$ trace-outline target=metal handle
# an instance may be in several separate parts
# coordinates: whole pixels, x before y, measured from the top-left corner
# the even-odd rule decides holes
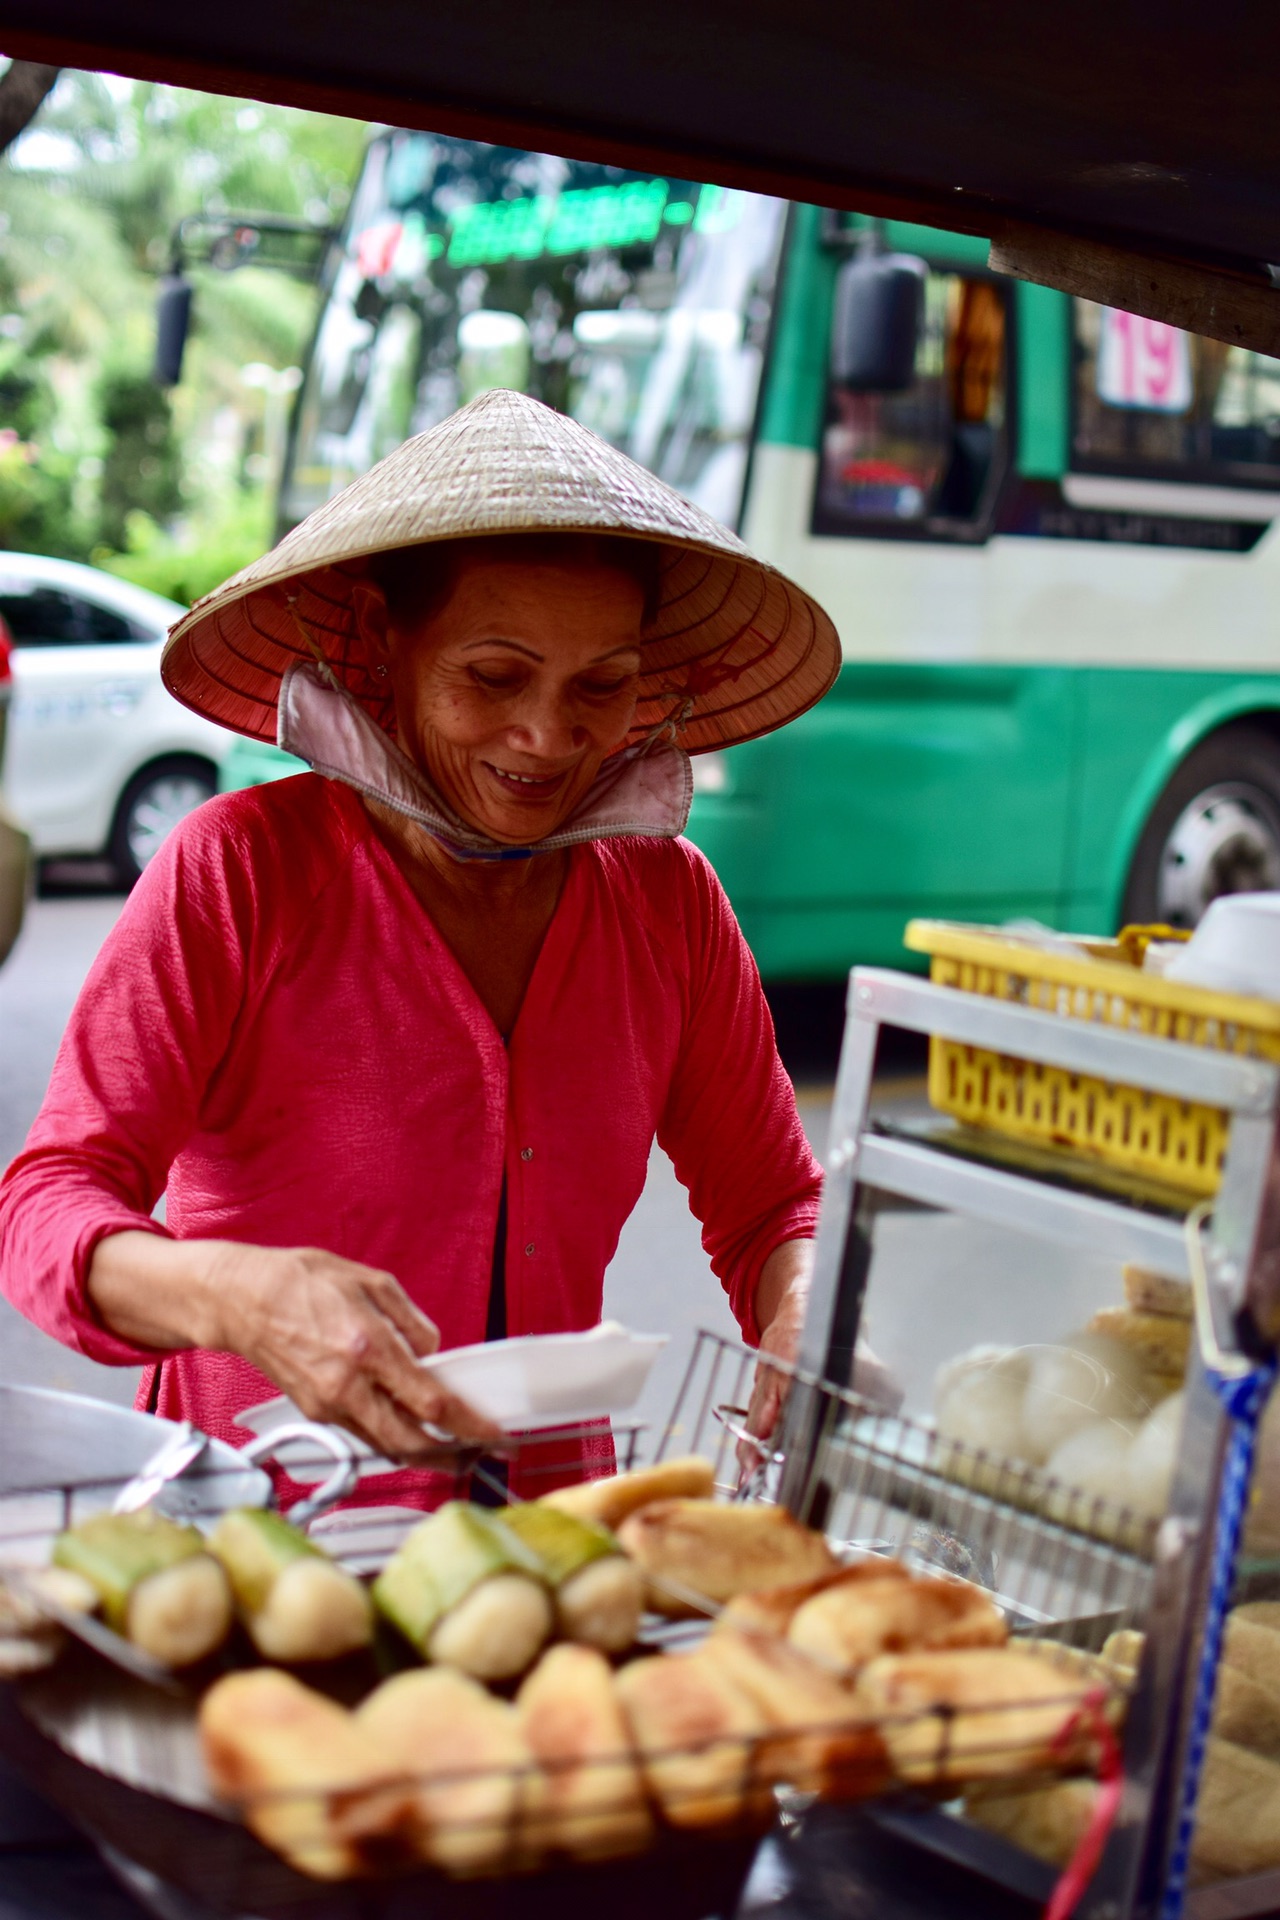
[[[166,1439],[140,1470],[123,1486],[113,1502],[111,1512],[116,1515],[132,1513],[149,1504],[169,1482],[181,1476],[203,1453],[209,1444],[208,1437],[189,1421],[183,1421]]]
[[[335,1461],[334,1469],[316,1490],[293,1506],[288,1514],[292,1524],[302,1527],[352,1491],[359,1477],[359,1460],[352,1440],[338,1429],[304,1422],[295,1422],[280,1426],[252,1441],[242,1449],[242,1457],[255,1465],[274,1456],[280,1465],[278,1450],[282,1443],[301,1440],[318,1445],[332,1454]]]
[[[1246,1356],[1227,1352],[1220,1346],[1214,1324],[1209,1275],[1204,1253],[1203,1232],[1205,1223],[1212,1213],[1214,1204],[1211,1199],[1200,1202],[1185,1217],[1184,1232],[1190,1276],[1195,1325],[1201,1358],[1207,1371],[1229,1381],[1242,1379],[1255,1371],[1256,1362]]]

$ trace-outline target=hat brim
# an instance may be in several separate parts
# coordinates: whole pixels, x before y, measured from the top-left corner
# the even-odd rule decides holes
[[[644,632],[639,698],[631,738],[638,741],[667,720],[677,724],[679,744],[693,754],[757,738],[788,723],[823,698],[840,670],[840,647],[833,625],[820,608],[777,571],[755,560],[664,545],[657,613]],[[353,612],[351,589],[365,568],[355,558],[271,582],[247,579],[237,593],[234,581],[174,625],[160,667],[166,688],[185,705],[235,732],[274,742],[280,681],[290,665],[322,655],[342,684],[382,725],[390,727],[390,696],[364,654]]]
[[[374,556],[409,547],[513,533],[604,534],[656,542],[662,551],[657,612],[644,631],[643,664],[633,740],[670,720],[687,752],[709,751],[770,733],[808,709],[827,692],[840,668],[840,646],[834,627],[817,603],[692,502],[580,423],[520,393],[494,389],[402,446],[306,518],[269,553],[200,602],[174,627],[161,660],[163,682],[179,701],[236,732],[274,740],[280,679],[293,662],[318,656],[384,727],[392,724],[388,692],[371,670],[354,617],[352,587]]]

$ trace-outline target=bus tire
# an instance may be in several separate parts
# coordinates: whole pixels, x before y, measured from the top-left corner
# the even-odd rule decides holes
[[[1280,737],[1256,722],[1230,725],[1202,741],[1175,772],[1147,822],[1134,855],[1122,909],[1123,924],[1163,924],[1183,928],[1195,927],[1210,902],[1221,894],[1280,888]]]

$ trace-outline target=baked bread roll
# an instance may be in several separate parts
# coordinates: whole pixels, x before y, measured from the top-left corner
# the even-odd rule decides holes
[[[415,1795],[403,1784],[387,1779],[392,1772],[375,1742],[350,1712],[281,1670],[264,1668],[230,1674],[214,1683],[200,1705],[198,1726],[205,1763],[213,1786],[222,1795],[241,1804],[246,1823],[260,1839],[305,1875],[326,1880],[345,1878],[362,1871],[370,1851],[409,1852],[416,1824]]]
[[[522,1684],[515,1702],[523,1733],[539,1767],[524,1798],[523,1845],[528,1856],[559,1852],[587,1861],[641,1852],[651,1837],[652,1824],[611,1669],[598,1650],[565,1643],[551,1648]]]
[[[911,1576],[900,1561],[873,1556],[852,1566],[843,1567],[814,1579],[782,1586],[759,1589],[737,1595],[726,1603],[713,1627],[713,1632],[723,1629],[784,1637],[800,1607],[817,1594],[833,1586],[894,1579],[905,1581]]]
[[[1099,1787],[1094,1779],[1079,1778],[1024,1788],[978,1785],[967,1789],[963,1806],[967,1820],[1061,1869],[1070,1862],[1091,1821]]]
[[[1124,1349],[1144,1372],[1184,1376],[1190,1349],[1192,1326],[1190,1318],[1135,1310],[1130,1306],[1099,1309],[1088,1323],[1087,1331],[1104,1336]]]
[[[1207,1743],[1192,1849],[1195,1880],[1230,1878],[1280,1867],[1280,1766],[1216,1736]],[[1069,1863],[1091,1819],[1099,1789],[1094,1780],[1076,1779],[1021,1789],[971,1787],[964,1798],[967,1819],[1061,1869]]]
[[[375,1746],[387,1770],[403,1776],[411,1790],[416,1817],[415,1844],[422,1859],[454,1876],[498,1871],[514,1862],[522,1804],[535,1761],[514,1708],[456,1670],[441,1667],[406,1671],[382,1683],[355,1711],[356,1726]]]
[[[900,1778],[918,1784],[957,1783],[1079,1762],[1090,1757],[1086,1731],[1070,1734],[1071,1723],[1096,1682],[1037,1652],[1011,1646],[882,1656],[864,1667],[854,1687],[856,1704],[866,1718],[878,1720],[894,1769]]]
[[[543,1496],[541,1503],[615,1530],[629,1514],[654,1501],[675,1498],[710,1499],[714,1490],[714,1472],[711,1462],[698,1456],[687,1456],[554,1491]]]
[[[669,1617],[695,1617],[711,1610],[705,1603],[725,1602],[749,1590],[812,1580],[836,1570],[839,1565],[822,1535],[801,1525],[783,1507],[766,1504],[731,1504],[699,1499],[673,1499],[654,1502],[634,1513],[618,1528],[618,1540],[646,1574],[648,1605]]]
[[[1213,1708],[1212,1729],[1216,1736],[1280,1762],[1280,1688],[1267,1684],[1225,1663],[1219,1668]]]
[[[1227,1617],[1223,1639],[1222,1661],[1264,1685],[1280,1685],[1280,1635],[1271,1627],[1260,1622],[1252,1610],[1259,1603],[1253,1603],[1249,1607],[1233,1610]]]
[[[884,1745],[877,1729],[859,1724],[855,1703],[847,1686],[775,1636],[727,1629],[714,1632],[704,1644],[699,1657],[714,1664],[754,1704],[770,1730],[758,1744],[758,1773],[769,1785],[784,1784],[831,1799],[852,1800],[882,1791],[891,1777]]]
[[[1136,1629],[1119,1629],[1108,1636],[1101,1650],[1101,1659],[1123,1679],[1130,1679],[1136,1676],[1145,1644],[1145,1635]]]
[[[1231,1618],[1264,1628],[1280,1635],[1280,1601],[1263,1600],[1245,1603],[1232,1609]],[[1275,1647],[1276,1659],[1275,1682],[1280,1686],[1280,1639]]]
[[[1230,1742],[1211,1736],[1207,1744],[1192,1847],[1192,1860],[1201,1877],[1231,1877],[1260,1873],[1280,1866],[1280,1765]]]
[[[670,1824],[684,1829],[733,1825],[763,1815],[771,1804],[764,1782],[757,1744],[767,1725],[765,1714],[725,1670],[719,1659],[704,1649],[691,1654],[656,1655],[623,1666],[616,1678],[618,1695],[649,1786]]]
[[[844,1673],[852,1673],[878,1655],[913,1650],[1002,1646],[1008,1638],[1006,1621],[987,1595],[973,1585],[942,1576],[896,1577],[829,1584],[801,1605],[788,1628],[789,1643],[812,1658]]]
[[[0,1681],[14,1680],[49,1666],[56,1658],[64,1645],[64,1630],[41,1609],[42,1598],[65,1610],[90,1615],[98,1605],[98,1592],[85,1578],[60,1567],[52,1566],[41,1569],[12,1568],[8,1576],[0,1571]]]
[[[1127,1306],[1136,1312],[1176,1317],[1190,1322],[1194,1316],[1190,1284],[1131,1265],[1124,1265],[1122,1276],[1123,1289]]]

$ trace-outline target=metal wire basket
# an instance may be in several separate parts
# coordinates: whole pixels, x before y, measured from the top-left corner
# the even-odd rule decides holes
[[[429,1872],[501,1875],[576,1871],[619,1856],[676,1855],[694,1845],[746,1843],[790,1797],[858,1800],[908,1790],[946,1799],[970,1780],[1089,1770],[1124,1711],[1124,1682],[1095,1658],[1110,1632],[1142,1622],[1151,1580],[1152,1527],[1135,1515],[936,1436],[931,1427],[775,1362],[785,1408],[776,1443],[756,1440],[745,1425],[759,1355],[719,1336],[699,1334],[667,1421],[653,1437],[637,1426],[617,1430],[614,1443],[624,1466],[698,1452],[711,1460],[719,1499],[777,1504],[822,1529],[839,1560],[894,1558],[919,1571],[948,1573],[989,1591],[1014,1636],[1057,1658],[1061,1688],[959,1708],[943,1699],[871,1715],[850,1689],[847,1712],[729,1737],[690,1730],[669,1747],[603,1757],[576,1772],[572,1844],[539,1841],[539,1807],[556,1798],[555,1766],[526,1778],[459,1771],[359,1785],[318,1777],[296,1794],[248,1797],[233,1807],[211,1796],[200,1758],[194,1693],[160,1694],[84,1655],[23,1685],[20,1704],[60,1779],[74,1761],[82,1811],[86,1767],[125,1796],[125,1813],[96,1823],[113,1845],[196,1890],[220,1912],[263,1911],[314,1896],[314,1876]],[[82,1476],[75,1482],[0,1499],[0,1558],[44,1559],[59,1525],[109,1505],[118,1484]],[[568,1432],[515,1436],[504,1455],[441,1449],[443,1492],[502,1498],[514,1452],[523,1484],[557,1474]],[[360,1574],[379,1568],[421,1516],[413,1508],[353,1505],[312,1524],[333,1556]],[[164,1491],[170,1511],[207,1519],[245,1494],[243,1464],[211,1453]],[[639,1651],[679,1659],[714,1629],[719,1607],[682,1588],[682,1620],[646,1615]],[[321,1476],[332,1459],[302,1434],[288,1444],[292,1479]],[[356,1698],[380,1677],[373,1663],[320,1682]],[[292,1865],[276,1860],[247,1829],[267,1835]]]

